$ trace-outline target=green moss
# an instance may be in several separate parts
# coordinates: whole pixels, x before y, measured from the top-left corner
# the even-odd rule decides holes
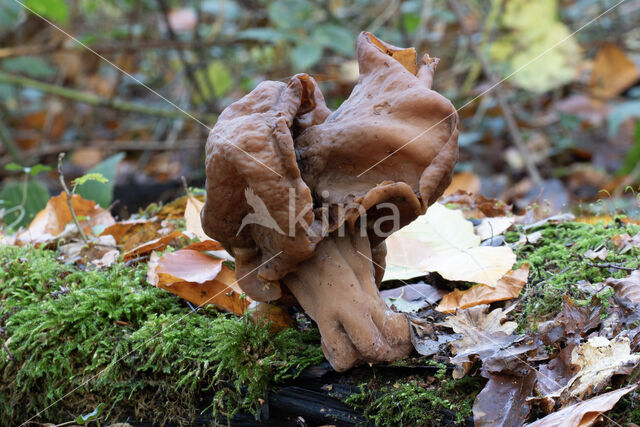
[[[279,380],[296,375],[306,366],[320,362],[322,358],[316,331],[303,333],[293,329],[271,334],[267,325],[258,326],[249,320],[229,317],[208,309],[193,313],[178,297],[146,284],[146,266],[132,267],[117,264],[105,271],[83,271],[58,263],[52,251],[0,246],[0,328],[2,343],[0,354],[0,413],[4,414],[1,424],[21,422],[38,414],[37,420],[66,421],[105,402],[107,416],[114,420],[121,413],[133,414],[139,419],[187,423],[193,420],[203,408],[212,407],[216,415],[234,415],[238,410],[258,411],[260,398]],[[203,390],[212,390],[210,402],[197,402]]]
[[[365,417],[376,425],[425,425],[429,426],[452,425],[464,425],[467,418],[472,417],[472,407],[475,396],[482,388],[484,382],[481,378],[473,377],[468,377],[458,380],[451,379],[444,364],[432,362],[439,369],[429,385],[415,379],[409,379],[405,382],[397,382],[391,385],[386,385],[376,388],[374,384],[361,384],[360,393],[349,396],[345,402],[362,411]]]
[[[549,224],[526,232],[540,231],[543,237],[534,244],[526,244],[516,249],[517,267],[526,262],[531,264],[529,283],[525,288],[522,300],[523,307],[517,320],[522,329],[535,328],[538,322],[546,320],[556,314],[561,309],[562,295],[570,295],[576,300],[584,300],[589,298],[579,289],[578,282],[585,281],[593,284],[602,282],[609,277],[621,278],[628,276],[628,271],[593,266],[599,264],[613,264],[624,267],[637,268],[640,250],[634,249],[622,255],[611,240],[613,236],[624,233],[633,235],[640,231],[640,226],[615,221],[610,224],[597,224],[593,225],[573,222],[567,222],[559,224]],[[595,250],[606,246],[608,253],[606,261],[588,259],[583,256],[588,249]],[[508,242],[516,242],[519,237],[519,232],[510,232],[506,237]]]

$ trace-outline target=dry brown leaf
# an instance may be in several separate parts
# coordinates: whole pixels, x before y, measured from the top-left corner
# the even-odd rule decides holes
[[[203,252],[208,251],[218,251],[225,250],[221,243],[211,239],[203,241],[195,242],[182,249],[190,249]]]
[[[588,400],[577,403],[549,415],[533,423],[527,425],[527,427],[590,427],[599,419],[601,414],[613,408],[620,398],[635,389],[638,385],[634,384],[629,386],[597,396]]]
[[[248,312],[255,323],[267,320],[275,330],[283,329],[293,324],[294,320],[279,306],[254,301],[244,294],[238,285],[234,271],[225,264],[223,259],[215,258],[197,250],[185,248],[172,253],[164,254],[161,258],[153,251],[148,266],[147,280],[153,285],[164,289],[198,306],[213,304],[222,309],[240,315]],[[207,248],[215,247],[218,242],[199,242],[189,246],[194,247],[198,245]]]
[[[640,270],[634,270],[628,278],[622,279],[616,279],[610,278],[606,280],[605,284],[614,288],[617,296],[628,299],[634,304],[640,304]]]
[[[19,232],[16,238],[16,243],[20,245],[30,243],[36,246],[51,241],[60,235],[64,231],[66,226],[73,221],[72,213],[67,204],[67,196],[64,192],[59,195],[51,198],[44,209],[37,214],[27,229]],[[102,208],[93,201],[85,199],[78,195],[73,195],[71,199],[73,208],[81,226],[86,235],[93,235],[93,227],[97,225],[109,226],[115,223],[114,219],[108,211]]]
[[[536,377],[535,371],[531,370],[524,376],[516,376],[497,374],[489,374],[489,380],[483,389],[475,398],[473,407],[474,427],[510,427],[522,425],[530,412],[530,404],[526,401],[533,391]]]
[[[180,239],[187,239],[188,237],[183,233],[176,230],[167,235],[142,244],[129,251],[124,254],[124,260],[127,261],[134,259],[152,252],[161,250],[170,245],[176,245],[176,241]]]
[[[121,252],[117,249],[115,240],[110,236],[101,236],[96,239],[91,241],[87,245],[82,241],[76,241],[60,246],[60,254],[59,259],[66,263],[72,263],[85,265],[90,264],[99,268],[111,266],[118,258]]]
[[[517,326],[516,322],[504,322],[507,315],[499,308],[487,313],[488,305],[480,305],[463,310],[457,310],[455,316],[450,316],[440,325],[452,328],[457,333],[461,334],[462,338],[452,342],[451,347],[452,352],[456,356],[450,360],[456,366],[452,376],[456,379],[462,378],[471,368],[475,355],[482,359],[487,358],[516,341],[519,337],[512,334]]]
[[[508,205],[501,201],[494,199],[485,197],[479,194],[470,194],[463,190],[459,190],[454,193],[444,197],[441,202],[446,205],[455,205],[462,210],[466,218],[480,218],[502,216],[507,216],[512,213],[512,206]]]
[[[615,246],[620,249],[620,253],[625,253],[629,251],[633,248],[640,248],[640,232],[633,237],[626,233],[622,234],[616,235],[612,239]]]
[[[251,301],[245,297],[237,284],[234,271],[224,264],[224,260],[212,257],[201,252],[190,249],[182,249],[172,253],[167,253],[160,257],[154,256],[149,263],[148,272],[148,281],[155,286],[162,288],[198,306],[213,304],[225,310],[238,314],[243,314],[248,307]]]
[[[633,60],[627,57],[624,51],[615,45],[610,43],[605,43],[596,55],[591,76],[590,87],[592,93],[598,97],[605,98],[611,98],[619,95],[640,79],[640,72],[637,66]]]
[[[294,322],[293,318],[287,314],[283,307],[273,304],[262,302],[252,301],[248,309],[248,312],[254,322],[258,324],[265,321],[271,323],[271,328],[274,330],[280,330],[285,329],[293,324]]]
[[[444,197],[454,194],[459,191],[465,192],[469,194],[476,194],[480,192],[481,186],[481,181],[477,174],[469,171],[457,173],[453,176],[451,183],[444,193]]]
[[[145,243],[155,239],[158,235],[158,231],[161,229],[162,225],[153,219],[141,219],[137,220],[120,221],[106,228],[101,234],[101,236],[110,235],[114,237],[117,244],[121,246],[123,251],[129,251]]]
[[[440,304],[435,310],[446,313],[453,313],[458,309],[463,309],[482,304],[489,304],[498,301],[504,301],[518,297],[525,284],[527,283],[529,271],[529,264],[527,263],[516,270],[512,270],[500,279],[494,288],[481,284],[476,285],[466,290],[455,290],[444,296]]]

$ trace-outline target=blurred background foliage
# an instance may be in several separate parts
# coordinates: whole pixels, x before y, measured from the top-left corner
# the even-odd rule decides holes
[[[363,29],[394,45],[409,46],[441,58],[434,87],[454,102],[461,116],[460,155],[455,186],[503,199],[519,208],[547,199],[546,209],[637,213],[640,178],[640,71],[640,0],[595,0],[461,0],[457,13],[451,0],[393,0],[386,2],[363,0],[235,0],[0,0],[0,159],[4,213],[22,200],[24,184],[36,189],[27,201],[30,212],[43,204],[43,189],[55,194],[61,190],[54,170],[24,180],[27,174],[4,169],[4,165],[55,165],[58,152],[69,152],[64,168],[68,181],[94,168],[113,178],[105,190],[93,189],[84,193],[125,217],[147,203],[171,199],[179,189],[181,175],[194,185],[202,185],[204,177],[203,150],[209,126],[213,126],[217,114],[266,79],[286,81],[295,73],[305,71],[319,80],[329,106],[336,109],[349,94],[358,77],[354,40]],[[68,38],[71,34],[94,52]]]

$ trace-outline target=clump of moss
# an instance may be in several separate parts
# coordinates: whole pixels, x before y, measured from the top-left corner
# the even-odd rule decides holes
[[[445,364],[432,362],[438,367],[432,383],[428,385],[415,379],[409,379],[405,382],[382,386],[372,393],[372,384],[361,384],[360,393],[349,396],[345,402],[362,411],[365,417],[376,425],[418,425],[429,426],[452,425],[464,425],[467,419],[472,416],[472,407],[475,396],[482,388],[484,381],[477,377],[468,377],[458,380],[451,379]]]
[[[630,268],[638,268],[640,251],[636,248],[622,255],[612,242],[612,236],[624,233],[633,235],[640,231],[640,227],[633,224],[626,224],[620,221],[615,221],[609,224],[600,223],[592,225],[574,222],[566,222],[558,224],[549,224],[527,231],[528,234],[539,230],[543,237],[534,244],[526,244],[515,249],[519,266],[526,262],[531,264],[529,283],[521,296],[523,307],[517,319],[521,329],[535,328],[538,322],[546,320],[560,311],[563,295],[568,295],[577,300],[589,300],[588,296],[581,291],[578,285],[580,281],[595,283],[603,282],[610,277],[619,278],[628,276],[628,271],[596,266],[600,264],[610,264]],[[584,253],[590,249],[595,250],[606,246],[608,253],[606,261],[595,260],[584,257]],[[506,234],[507,242],[513,243],[519,240],[521,229]]]
[[[240,410],[258,411],[260,398],[279,380],[295,375],[307,366],[323,360],[316,332],[300,332],[293,329],[271,334],[268,325],[256,325],[249,320],[229,317],[208,309],[194,313],[178,298],[146,283],[146,266],[127,267],[119,263],[104,271],[84,271],[58,262],[53,251],[2,246],[0,251],[0,413],[5,414],[0,424],[22,422],[30,418],[49,421],[66,421],[105,402],[107,417],[114,419],[124,413],[152,421],[189,423],[206,407],[213,408],[215,414],[232,416]],[[209,402],[196,401],[202,390],[211,390],[213,396]]]

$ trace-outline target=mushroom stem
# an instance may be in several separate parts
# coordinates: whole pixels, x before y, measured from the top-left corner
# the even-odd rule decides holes
[[[344,235],[338,230],[319,243],[313,256],[299,265],[296,271],[285,276],[283,281],[312,319],[317,323],[321,333],[323,352],[336,371],[342,371],[350,368],[359,362],[380,362],[396,360],[407,356],[412,349],[408,319],[402,314],[390,310],[381,297],[376,286],[370,243],[367,235]]]

